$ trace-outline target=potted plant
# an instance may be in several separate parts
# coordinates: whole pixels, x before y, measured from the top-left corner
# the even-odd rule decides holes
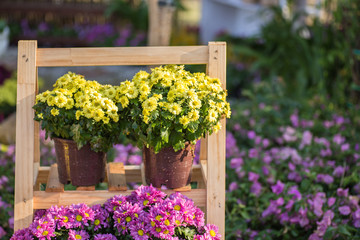
[[[120,133],[123,129],[122,121],[119,121],[118,109],[116,105],[117,88],[109,85],[102,85],[94,81],[87,81],[83,76],[69,72],[57,80],[52,91],[46,91],[36,96],[36,103],[33,107],[35,110],[35,120],[41,122],[41,128],[46,130],[46,137],[50,136],[54,140],[58,166],[60,182],[66,184],[71,180],[72,184],[76,186],[83,186],[94,185],[103,180],[104,176],[104,169],[106,162],[106,153],[118,140]]]
[[[230,117],[230,106],[226,99],[227,93],[222,87],[219,79],[211,78],[203,73],[191,73],[184,70],[184,66],[168,65],[152,69],[150,74],[144,71],[137,72],[131,82],[123,83],[119,89],[128,89],[132,94],[126,109],[129,124],[128,128],[131,136],[136,140],[139,147],[143,149],[143,156],[145,168],[145,176],[147,183],[157,187],[165,185],[169,188],[177,188],[189,184],[191,179],[191,169],[194,156],[194,146],[197,141],[206,134],[211,134],[218,131],[221,127],[220,121],[221,117]]]

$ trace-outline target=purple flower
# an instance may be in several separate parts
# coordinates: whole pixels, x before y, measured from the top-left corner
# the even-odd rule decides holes
[[[346,189],[338,188],[337,191],[337,195],[341,197],[347,197],[348,196],[348,192],[349,190],[347,187]]]
[[[270,173],[269,169],[265,166],[262,166],[262,171],[265,176],[269,175]]]
[[[33,240],[34,238],[29,228],[25,228],[20,230],[19,230],[14,233],[10,240]]]
[[[229,192],[236,191],[234,190],[238,189],[238,184],[235,182],[231,182],[229,185]]]
[[[258,156],[258,150],[254,148],[252,148],[250,149],[248,154],[249,158],[257,158]]]
[[[7,233],[6,232],[0,225],[0,238],[4,237]]]
[[[298,188],[295,184],[295,186],[290,187],[288,191],[289,196],[290,195],[294,195],[293,198],[293,200],[301,200],[302,198],[302,196],[298,189]]]
[[[330,208],[334,203],[335,205],[336,199],[335,197],[334,197],[330,197],[327,202],[327,204]]]
[[[311,132],[307,130],[307,132],[306,130],[303,134],[302,141],[300,145],[300,149],[302,149],[304,146],[309,145],[311,144],[312,140],[312,134]]]
[[[351,212],[351,210],[349,206],[345,205],[344,206],[340,206],[338,209],[340,213],[340,214],[345,215],[349,215]]]
[[[116,236],[115,236],[111,234],[97,234],[94,236],[94,240],[117,240]]]
[[[349,150],[350,148],[350,144],[348,143],[344,144],[342,144],[341,147],[341,151],[344,152]]]
[[[74,231],[76,230],[70,230],[69,233],[69,238],[67,239],[72,240],[76,240],[80,239],[85,240],[90,239],[90,237],[88,233],[84,230]]]
[[[252,182],[254,182],[258,181],[259,177],[259,175],[253,172],[249,172],[248,175],[248,180]]]
[[[230,167],[234,169],[235,169],[242,166],[243,164],[243,159],[241,158],[232,158],[230,161]]]
[[[340,145],[344,143],[345,142],[345,138],[340,135],[342,134],[336,134],[333,138],[333,142],[337,144],[338,145]]]
[[[205,231],[204,235],[205,239],[208,239],[221,240],[221,236],[218,231],[218,227],[216,225],[210,224],[208,224],[204,226],[204,231]]]
[[[262,142],[263,148],[267,148],[270,144],[270,143],[269,139],[266,138],[262,140]]]
[[[256,135],[257,134],[253,131],[249,131],[247,134],[248,138],[251,139],[255,139]]]
[[[344,173],[345,172],[345,168],[341,166],[338,166],[334,169],[333,174],[333,175],[337,177],[341,177]]]
[[[250,190],[250,192],[256,195],[257,196],[259,196],[261,192],[262,188],[261,184],[258,182],[254,182],[251,187]]]
[[[278,195],[282,193],[284,189],[285,184],[283,183],[279,180],[278,180],[276,184],[276,185],[271,186],[271,188],[274,193]]]
[[[91,207],[94,212],[94,218],[93,222],[92,222],[94,226],[94,230],[96,231],[102,228],[106,228],[110,227],[110,225],[108,221],[109,216],[109,212],[102,208],[100,204],[98,204]]]

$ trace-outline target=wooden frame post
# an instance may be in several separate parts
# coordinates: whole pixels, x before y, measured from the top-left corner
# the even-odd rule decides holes
[[[219,228],[219,232],[225,240],[225,190],[226,186],[225,182],[226,166],[226,120],[225,118],[221,120],[221,128],[217,134],[212,134],[207,137],[207,182],[206,186],[207,192],[207,196],[206,213],[207,223],[216,224]],[[209,61],[207,69],[208,73],[207,74],[211,77],[220,79],[224,89],[226,89],[226,42],[209,42]]]
[[[19,41],[18,52],[17,98],[16,121],[16,151],[15,174],[15,200],[14,227],[15,231],[29,226],[32,221],[33,213],[33,196],[34,174],[35,143],[35,125],[33,120],[34,116],[34,111],[32,108],[35,102],[37,70],[36,63],[37,41]]]

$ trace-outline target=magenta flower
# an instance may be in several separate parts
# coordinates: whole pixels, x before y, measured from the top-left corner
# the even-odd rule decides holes
[[[341,166],[338,166],[334,169],[333,174],[333,175],[337,177],[341,177],[345,172],[345,168]]]
[[[69,236],[68,240],[80,240],[78,239],[85,240],[90,239],[90,237],[88,233],[84,230],[74,231],[76,230],[69,230]]]
[[[271,186],[271,188],[274,193],[278,195],[282,193],[284,189],[285,184],[283,183],[279,180],[278,180],[276,184],[276,185]]]
[[[335,205],[336,199],[335,197],[334,197],[330,197],[327,202],[327,204],[330,208],[334,203]]]
[[[30,228],[26,228],[16,231],[10,239],[11,240],[33,240],[34,238],[30,230]]]
[[[342,144],[341,147],[341,151],[344,152],[349,150],[350,148],[350,144],[348,143],[344,144]]]
[[[260,183],[259,182],[255,182],[251,185],[250,190],[250,192],[257,196],[259,196],[262,190],[262,187]]]
[[[117,240],[116,236],[115,236],[111,234],[97,234],[94,236],[94,240]]]
[[[347,187],[346,189],[338,188],[337,191],[337,195],[341,197],[347,197],[348,196],[348,192],[349,190]]]
[[[289,196],[290,195],[294,195],[293,198],[293,200],[301,200],[302,198],[302,196],[298,189],[298,188],[295,184],[295,186],[290,187],[288,191]]]
[[[338,209],[340,213],[340,214],[345,215],[349,215],[351,212],[351,210],[349,206],[345,205],[344,206],[340,206]]]
[[[238,157],[240,158],[232,158],[230,161],[230,167],[234,169],[241,167],[243,164],[244,163],[242,158]]]
[[[158,190],[151,185],[149,186],[141,186],[136,190],[132,192],[128,199],[131,202],[142,202],[142,207],[149,206],[147,205],[152,204],[163,200],[166,196],[166,194]]]
[[[133,204],[129,202],[125,202],[125,203],[118,207],[114,214],[113,218],[115,222],[115,226],[118,230],[119,232],[123,234],[127,234],[128,232],[128,227],[138,218],[140,213],[142,209],[139,205],[140,204],[135,203]]]
[[[78,227],[82,228],[84,226],[89,226],[89,222],[92,221],[94,221],[94,212],[90,207],[85,204],[74,204],[70,206],[70,208],[72,211],[75,219],[73,225],[74,223],[74,227]]]
[[[253,131],[248,131],[247,135],[249,139],[255,139],[256,135],[257,134]]]
[[[258,181],[259,177],[259,175],[253,172],[249,172],[248,175],[248,180],[252,182],[254,182]]]
[[[104,205],[105,209],[110,213],[113,213],[116,209],[127,201],[127,198],[124,196],[120,195],[116,195],[106,201]]]
[[[93,219],[92,224],[94,227],[94,231],[96,231],[102,228],[106,228],[110,227],[109,220],[108,222],[109,214],[104,208],[102,208],[100,204],[98,204],[91,207],[94,212],[94,221]]]
[[[204,235],[205,239],[208,239],[221,240],[221,236],[218,232],[218,227],[216,225],[208,224],[204,226],[204,231],[205,231]]]

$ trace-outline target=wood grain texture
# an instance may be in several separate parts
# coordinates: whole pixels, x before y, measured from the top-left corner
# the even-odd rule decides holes
[[[216,224],[219,228],[219,232],[225,240],[225,176],[226,159],[225,161],[226,154],[225,150],[226,134],[226,120],[222,118],[221,122],[222,126],[218,133],[208,136],[208,144],[207,155],[208,159],[207,178],[207,223]],[[224,89],[226,89],[226,42],[209,42],[209,54],[208,75],[211,77],[220,79]]]
[[[111,191],[126,191],[127,189],[126,179],[124,165],[123,163],[117,163],[113,162],[107,164],[108,185],[108,190]]]
[[[95,191],[95,186],[93,185],[91,186],[80,186],[75,189],[78,191]]]
[[[204,183],[207,184],[207,177],[208,169],[207,160],[200,160],[201,171],[202,173]]]
[[[36,67],[36,59],[37,41],[19,41],[18,52],[17,95],[16,125],[16,150],[15,173],[15,193],[14,216],[14,231],[28,226],[32,222],[33,206],[33,190],[34,174],[33,170],[34,164],[35,149],[34,132],[34,121],[33,123],[34,113],[32,107],[35,101],[36,85],[36,76],[37,72]]]
[[[41,191],[34,191],[34,209],[45,209],[51,207],[52,205],[65,206],[80,203],[84,203],[89,205],[102,204],[108,199],[116,195],[130,195],[132,192],[132,190],[122,191],[113,191],[100,190],[96,191],[66,191],[62,193],[49,192]],[[187,192],[181,192],[185,195],[193,200],[197,206],[205,206],[206,202],[206,189],[194,189]],[[168,195],[175,192],[172,190],[163,190]]]
[[[57,164],[53,164],[50,168],[50,172],[49,173],[45,191],[48,192],[64,192],[64,186],[63,184],[59,182],[59,178]]]
[[[200,147],[200,154],[199,158],[200,160],[204,160],[207,159],[207,147],[208,149],[207,138],[209,136],[204,137],[206,138],[201,138]]]
[[[150,65],[173,64],[206,64],[208,60],[208,46],[172,46],[170,47],[164,46],[162,47],[119,47],[87,48],[39,48],[37,52],[37,67],[44,67],[67,66],[96,66],[119,65]]]

